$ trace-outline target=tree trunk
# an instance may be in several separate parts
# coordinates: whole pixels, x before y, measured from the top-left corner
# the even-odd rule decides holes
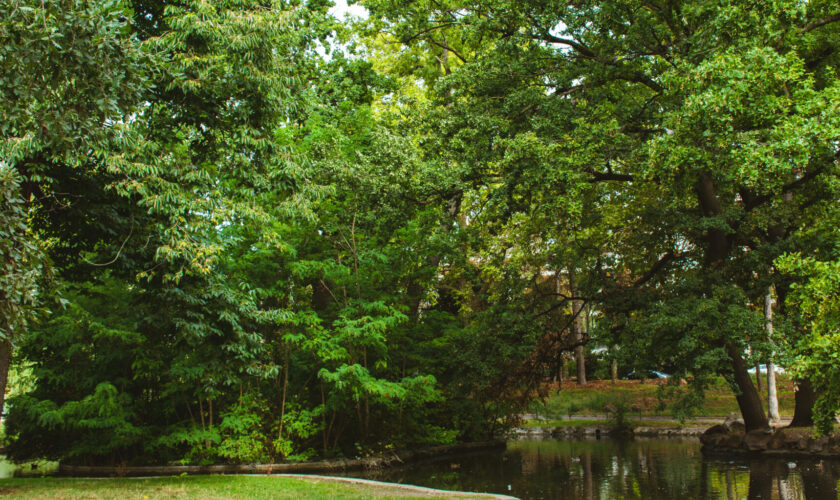
[[[768,417],[771,423],[778,424],[780,419],[775,373],[775,365],[771,362],[767,362],[767,382],[768,404]]]
[[[8,338],[0,341],[0,418],[2,418],[5,407],[5,400],[11,356],[13,347],[10,340]]]
[[[762,386],[760,368],[760,364],[757,359],[755,363],[756,377],[755,375],[756,382],[755,382],[757,390],[760,394],[762,390]]]
[[[809,427],[814,425],[813,418],[813,407],[816,400],[816,394],[810,381],[802,379],[796,379],[795,404],[794,415],[789,427]]]
[[[562,387],[564,375],[565,362],[563,358],[562,352],[558,357],[557,376],[558,390],[563,388]]]
[[[741,355],[733,344],[727,342],[726,347],[727,351],[732,361],[734,380],[738,387],[740,392],[736,397],[744,422],[747,431],[759,429],[766,429],[768,424],[758,392],[753,384],[748,372],[744,361]]]
[[[284,423],[287,391],[289,376],[289,367],[290,355],[289,357],[290,346],[286,345],[284,355],[284,377],[282,390],[281,405],[279,426],[278,435],[278,440],[282,440],[282,435]]]
[[[611,368],[610,372],[611,376],[611,381],[613,384],[617,381],[618,371],[618,363],[617,359],[613,359],[611,363]]]
[[[706,236],[705,261],[707,266],[716,266],[725,260],[728,255],[730,246],[727,234],[723,229],[717,228],[707,229]],[[696,190],[698,197],[698,201],[703,212],[707,216],[719,216],[722,212],[722,208],[720,202],[717,197],[713,179],[707,171],[701,174],[696,186]]]
[[[563,379],[564,379],[565,355],[564,347],[562,345],[562,330],[558,329],[558,336],[557,365],[556,380],[558,384],[558,391],[562,389]],[[560,275],[560,270],[555,270],[554,274],[555,286],[555,292],[558,296],[558,301],[562,289]]]
[[[789,427],[808,427],[813,426],[813,407],[816,401],[816,395],[810,380],[799,379],[795,379],[795,402],[794,415]],[[776,295],[778,303],[778,312],[784,316],[785,315],[786,299],[790,284],[782,283],[776,287]]]
[[[575,348],[575,357],[577,368],[577,385],[585,385],[587,381],[586,378],[586,371],[584,347],[583,345],[577,345]],[[574,329],[575,333],[574,336],[576,344],[580,344],[583,340],[583,334],[579,318],[574,321],[575,324]],[[580,310],[580,305],[578,305],[578,310]]]
[[[757,429],[767,429],[768,425],[760,397],[750,377],[740,352],[730,341],[725,340],[725,346],[732,361],[734,379],[741,393],[736,396],[747,431]],[[729,257],[730,247],[729,235],[722,228],[713,228],[706,231],[705,265],[712,270],[716,269]],[[716,217],[722,215],[722,207],[717,196],[713,178],[709,172],[702,172],[695,187],[700,207],[706,217]]]
[[[775,366],[773,362],[776,350],[772,349],[767,364],[767,383],[768,405],[768,417],[772,423],[778,423],[780,420],[775,375]],[[769,344],[773,347],[773,288],[771,285],[765,297],[765,328]]]
[[[584,349],[582,344],[583,338],[582,318],[583,310],[583,305],[580,301],[572,298],[572,322],[571,326],[572,334],[572,341],[575,346],[574,350],[577,372],[577,385],[586,385],[586,375]],[[575,272],[569,268],[569,289],[572,297],[576,296]]]

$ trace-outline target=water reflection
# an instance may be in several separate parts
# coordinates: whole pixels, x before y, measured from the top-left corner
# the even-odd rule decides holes
[[[545,440],[509,442],[507,452],[494,452],[461,457],[411,467],[366,473],[365,477],[381,480],[414,484],[446,489],[504,493],[526,499],[594,499],[767,500],[838,500],[838,481],[840,477],[840,462],[777,459],[737,460],[703,459],[697,440],[651,439],[620,442],[608,440],[566,441]]]

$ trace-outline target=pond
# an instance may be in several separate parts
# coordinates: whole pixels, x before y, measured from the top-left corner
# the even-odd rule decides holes
[[[500,493],[527,499],[557,499],[592,500],[609,499],[716,500],[721,499],[838,500],[838,481],[840,477],[840,461],[766,459],[754,460],[736,459],[730,460],[704,458],[700,451],[700,443],[696,439],[638,439],[630,441],[598,440],[522,440],[509,442],[506,450],[455,457],[443,461],[348,475],[384,481],[412,484],[442,489]]]

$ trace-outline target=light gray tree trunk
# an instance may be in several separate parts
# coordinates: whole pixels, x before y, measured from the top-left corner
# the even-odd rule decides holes
[[[780,419],[776,386],[774,361],[775,351],[772,350],[767,365],[768,413],[769,418],[772,423],[778,423]],[[773,347],[773,309],[774,301],[772,284],[765,297],[764,311],[765,315],[765,327],[768,341]]]

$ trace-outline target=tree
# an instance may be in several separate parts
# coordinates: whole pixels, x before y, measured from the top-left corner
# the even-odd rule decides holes
[[[75,302],[49,316],[26,348],[36,376],[52,372],[72,360],[61,357],[62,348],[76,353],[76,368],[18,399],[7,424],[14,454],[39,453],[36,436],[49,434],[55,438],[44,450],[45,456],[106,457],[161,457],[168,449],[200,449],[212,439],[221,411],[212,407],[223,388],[238,383],[263,346],[240,325],[253,318],[253,298],[220,273],[220,256],[235,243],[223,240],[222,226],[263,223],[277,212],[289,213],[302,204],[294,168],[288,168],[274,134],[296,113],[289,92],[305,90],[291,75],[312,59],[302,57],[315,39],[327,6],[310,9],[282,4],[193,4],[138,3],[129,11],[119,4],[57,2],[20,9],[9,7],[23,55],[2,59],[18,66],[3,74],[6,93],[20,109],[20,120],[12,122],[5,146],[26,178],[25,188],[43,203],[33,212],[37,232],[54,241],[49,253],[57,264],[57,278]],[[130,314],[97,314],[102,287],[124,298],[118,305]],[[202,423],[202,432],[192,433],[171,416],[188,413]],[[66,119],[42,138],[39,113]],[[162,436],[144,452],[141,444],[144,430]],[[289,26],[295,10],[309,23],[305,29]],[[161,402],[166,409],[152,415],[141,408]],[[276,234],[267,230],[261,239],[277,245]],[[109,357],[114,361],[97,366],[98,357]],[[76,370],[89,376],[67,380]],[[274,201],[271,207],[254,200]],[[79,106],[67,105],[76,96]],[[72,318],[84,318],[73,327]],[[31,34],[37,41],[25,44]]]
[[[192,3],[134,2],[131,46],[156,55],[148,67],[138,68],[151,83],[113,141],[78,171],[55,173],[54,191],[69,194],[69,202],[34,211],[35,232],[46,241],[64,306],[39,317],[39,323],[20,345],[20,358],[39,383],[13,400],[7,426],[8,450],[13,458],[52,457],[72,462],[143,463],[179,460],[192,463],[270,461],[384,449],[391,446],[485,438],[510,423],[523,400],[508,397],[523,387],[511,372],[529,352],[518,344],[524,321],[508,315],[503,326],[496,321],[506,308],[502,300],[490,311],[484,294],[472,291],[484,282],[462,250],[469,240],[458,217],[459,194],[450,173],[420,148],[423,127],[403,118],[388,98],[396,84],[347,46],[330,45],[327,37],[348,35],[328,16],[326,3]],[[328,46],[330,58],[320,58],[316,46]],[[489,325],[496,336],[483,335]]]
[[[829,433],[833,431],[836,423],[836,416],[840,410],[840,375],[837,368],[838,336],[838,321],[840,311],[837,292],[840,278],[840,264],[836,261],[819,261],[812,257],[804,257],[800,254],[790,254],[779,259],[780,267],[790,273],[805,277],[807,281],[794,288],[794,293],[788,299],[802,315],[807,324],[808,333],[800,338],[793,348],[794,356],[794,368],[799,376],[813,382],[815,394],[814,422],[821,433]]]
[[[2,216],[8,234],[3,235],[3,260],[6,264],[3,273],[3,342],[0,351],[0,414],[3,410],[10,355],[15,343],[21,340],[34,313],[39,277],[45,269],[38,244],[39,236],[29,225],[29,220],[62,203],[60,198],[74,196],[55,189],[60,177],[84,170],[116,152],[112,146],[121,134],[123,121],[140,105],[140,96],[147,86],[146,69],[151,61],[150,54],[132,41],[121,4],[72,0],[56,0],[47,2],[8,2],[0,6],[0,15],[4,20],[0,33],[0,104],[4,112],[4,120],[0,128],[0,162],[3,190]]]
[[[477,189],[498,194],[505,204],[495,219],[503,223],[550,210],[567,221],[582,193],[592,193],[593,209],[603,213],[604,244],[589,254],[600,264],[595,271],[598,308],[619,319],[614,329],[622,341],[650,354],[656,344],[660,361],[696,374],[718,372],[730,375],[748,429],[767,426],[758,395],[747,373],[744,353],[750,339],[764,338],[756,308],[771,280],[772,260],[784,251],[806,243],[796,236],[808,223],[810,214],[837,198],[825,179],[834,178],[836,166],[834,119],[824,111],[833,107],[837,76],[830,68],[837,55],[835,33],[825,29],[836,17],[829,4],[791,1],[756,11],[713,3],[585,2],[557,5],[534,2],[496,2],[433,4],[426,9],[371,1],[364,5],[411,49],[434,33],[446,33],[447,40],[478,41],[462,66],[436,82],[435,89],[450,100],[440,133]],[[542,228],[522,240],[552,240],[557,234]]]
[[[26,205],[21,197],[19,179],[17,172],[0,162],[0,203],[4,208],[0,213],[0,254],[0,261],[3,265],[0,275],[0,331],[1,338],[0,343],[0,415],[3,411],[8,373],[13,347],[13,341],[25,331],[34,314],[34,307],[37,301],[38,283],[41,268],[39,248],[34,243],[26,225],[27,217]]]

